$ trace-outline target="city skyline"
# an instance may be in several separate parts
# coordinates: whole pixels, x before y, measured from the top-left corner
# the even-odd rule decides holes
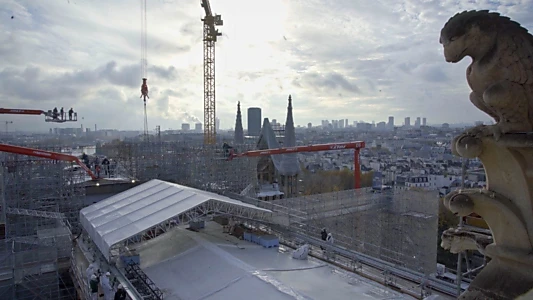
[[[234,127],[237,101],[241,102],[243,113],[243,127],[247,128],[247,107],[262,107],[263,116],[284,121],[288,94],[292,94],[295,123],[305,127],[308,122],[318,126],[325,115],[335,119],[387,121],[388,115],[395,115],[396,123],[407,116],[428,118],[428,124],[489,122],[489,118],[474,107],[468,99],[469,90],[463,73],[469,60],[454,65],[445,62],[438,41],[440,30],[449,17],[457,12],[468,9],[491,9],[508,16],[530,29],[533,23],[529,16],[533,9],[528,3],[513,1],[457,1],[451,2],[435,1],[423,2],[408,0],[389,5],[379,1],[372,2],[340,0],[328,5],[322,1],[295,2],[278,0],[258,1],[217,0],[212,3],[213,12],[223,15],[224,25],[219,29],[223,33],[217,44],[217,115],[223,129]],[[118,0],[111,3],[103,1],[60,1],[44,2],[8,0],[0,9],[2,22],[0,52],[4,58],[0,63],[0,74],[2,106],[9,108],[28,108],[48,110],[56,107],[75,108],[80,119],[77,125],[124,130],[142,130],[143,110],[140,95],[140,8],[136,2]],[[198,0],[189,2],[162,0],[148,2],[148,81],[151,97],[147,103],[149,130],[160,124],[162,129],[180,128],[182,123],[203,123],[202,9]],[[14,121],[10,129],[47,131],[51,127],[73,127],[73,124],[45,124],[41,117],[20,117],[4,115],[2,121]],[[262,22],[257,22],[257,10],[265,16]]]
[[[310,122],[306,124],[294,123],[295,127],[300,128],[309,128],[309,124],[311,124],[313,128],[324,128],[324,121],[328,121],[328,125],[332,125],[331,129],[355,128],[355,125],[360,123],[367,124],[371,124],[379,130],[386,129],[391,129],[389,121],[391,116],[389,116],[386,120],[373,121],[341,119],[338,120],[334,119],[324,119],[318,124],[314,124]],[[469,123],[464,122],[462,123],[450,123],[446,122],[440,123],[435,123],[427,122],[427,118],[420,117],[421,121],[420,125],[414,124],[409,124],[408,127],[418,128],[421,126],[442,127],[443,124],[447,124],[451,127],[461,127],[465,125],[469,125],[492,124],[492,122],[476,121]],[[195,123],[189,123],[185,122],[174,128],[160,128],[161,131],[180,131],[194,133],[203,133],[203,125],[201,122]],[[235,131],[234,124],[229,127],[217,127],[217,131],[221,130],[224,131]],[[405,127],[405,121],[401,122],[396,122],[397,119],[393,118],[394,122],[393,127]],[[278,125],[284,126],[284,123],[280,123],[278,119],[266,117],[271,123],[275,120]],[[92,131],[94,127],[82,125],[83,132],[87,129]],[[49,131],[49,133],[57,131],[60,127],[52,127]],[[115,128],[98,128],[98,130],[118,130]],[[337,121],[339,125],[343,121],[350,121],[347,123],[342,123],[343,125],[334,126]],[[387,127],[383,128],[377,128],[382,123]],[[77,127],[67,126],[69,127],[61,127],[67,129],[72,129]],[[249,134],[249,129],[244,128],[245,133]],[[149,130],[151,133],[155,132],[155,130]],[[142,131],[134,129],[130,131]],[[244,122],[241,118],[241,122],[244,123]],[[424,118],[426,123],[423,122]]]

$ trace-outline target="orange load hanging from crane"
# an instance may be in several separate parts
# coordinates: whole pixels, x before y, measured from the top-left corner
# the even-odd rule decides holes
[[[141,94],[140,98],[143,98],[144,96],[144,101],[145,103],[147,98],[149,99],[148,93],[147,78],[142,78],[143,82],[141,86]]]

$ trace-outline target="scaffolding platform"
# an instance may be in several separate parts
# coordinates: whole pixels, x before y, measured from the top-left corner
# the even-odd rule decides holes
[[[2,200],[2,217],[5,224],[5,238],[0,245],[0,295],[13,299],[32,299],[36,298],[55,299],[72,299],[76,292],[64,282],[70,281],[68,274],[72,249],[71,230],[79,226],[79,214],[85,195],[85,187],[71,182],[81,182],[80,173],[64,171],[69,167],[70,163],[12,154],[1,153],[0,183]],[[41,147],[42,150],[61,152],[61,148],[49,148]]]

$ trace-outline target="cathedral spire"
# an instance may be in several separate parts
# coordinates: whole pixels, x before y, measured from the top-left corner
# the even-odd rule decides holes
[[[285,128],[284,147],[291,147],[296,146],[295,130],[293,116],[292,109],[293,111],[292,103],[292,99],[290,94],[288,98],[287,116],[285,124]]]
[[[237,107],[237,113],[235,126],[234,141],[237,144],[243,144],[244,142],[244,136],[242,124],[242,117],[240,107],[240,102],[239,100]]]

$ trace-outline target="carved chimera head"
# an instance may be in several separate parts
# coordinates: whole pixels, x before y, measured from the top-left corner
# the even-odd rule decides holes
[[[440,41],[444,48],[444,55],[447,62],[455,63],[460,61],[466,56],[470,56],[474,59],[478,59],[491,50],[495,43],[498,32],[511,26],[521,28],[519,24],[510,20],[509,18],[501,16],[497,13],[486,10],[479,11],[473,10],[471,11],[464,11],[451,17],[441,30]]]

